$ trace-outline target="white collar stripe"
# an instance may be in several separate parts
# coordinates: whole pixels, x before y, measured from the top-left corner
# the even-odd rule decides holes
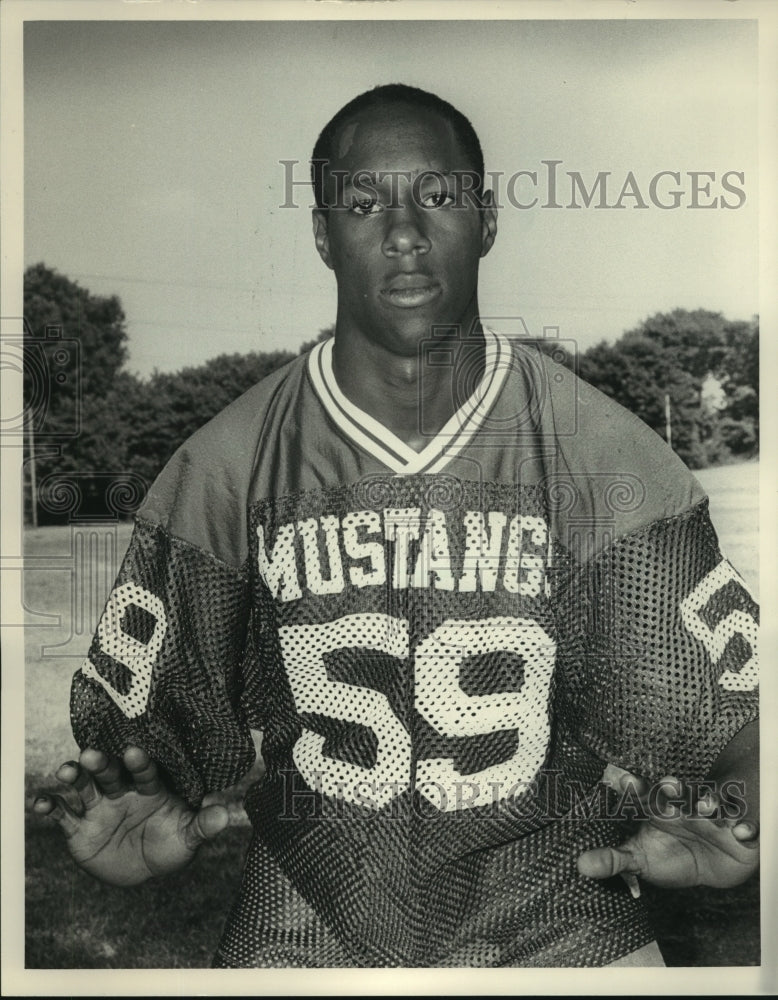
[[[377,420],[350,401],[341,390],[334,375],[333,360],[334,340],[326,342],[320,356],[320,368],[329,393],[333,402],[344,415],[347,421],[344,429],[366,433],[375,440],[379,449],[393,456],[401,471],[408,462],[413,460],[416,454],[413,449]]]
[[[432,473],[438,472],[465,447],[487,419],[506,378],[509,367],[508,358],[509,347],[505,338],[486,328],[487,350],[485,374],[476,391],[459,412],[458,418],[468,407],[470,411],[460,425],[459,432],[443,443],[438,459],[433,458],[424,471]]]
[[[397,474],[439,473],[453,457],[461,452],[486,419],[501,389],[507,375],[509,347],[504,337],[486,328],[486,354],[484,374],[477,388],[432,440],[420,452],[416,452],[380,423],[348,400],[337,385],[332,366],[333,340],[317,345],[310,355],[309,370],[315,388],[325,409],[339,428],[371,455]]]
[[[349,410],[362,415],[362,411],[352,405],[340,391],[335,381],[331,366],[332,341],[330,340],[315,347],[311,354],[309,362],[309,371],[315,388],[325,410],[337,426],[369,454],[377,459],[395,472],[403,472],[408,456],[399,454],[386,446],[382,438],[389,434],[377,421],[364,414],[364,420],[358,422]]]

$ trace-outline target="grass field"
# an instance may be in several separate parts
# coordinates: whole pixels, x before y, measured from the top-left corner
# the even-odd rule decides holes
[[[73,866],[57,829],[31,815],[29,808],[37,788],[53,785],[53,770],[77,751],[69,728],[68,703],[71,675],[85,655],[100,609],[130,535],[129,526],[84,530],[76,527],[31,529],[25,535],[26,698],[25,705],[26,761],[26,964],[28,968],[184,968],[207,967],[240,880],[249,833],[233,795],[229,798],[234,823],[215,843],[204,847],[190,868],[173,877],[129,890],[116,890],[102,885]],[[666,963],[677,966],[759,965],[759,883],[754,878],[738,889],[725,892],[702,889],[668,892],[644,889]],[[705,470],[697,475],[711,496],[712,513],[722,547],[756,593],[758,586],[758,467],[756,463]],[[41,615],[57,616],[59,622],[45,621]]]

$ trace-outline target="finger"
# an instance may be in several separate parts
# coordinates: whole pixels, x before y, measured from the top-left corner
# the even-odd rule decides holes
[[[160,778],[156,764],[145,751],[138,747],[130,747],[125,752],[123,759],[125,765],[133,779],[137,792],[142,795],[152,796],[164,791],[164,786]]]
[[[726,801],[717,793],[709,788],[702,797],[697,800],[694,809],[696,815],[707,819],[718,827],[735,827],[741,818],[728,815]]]
[[[102,797],[101,793],[96,787],[90,775],[76,761],[69,761],[60,766],[56,773],[55,777],[64,784],[70,785],[78,794],[82,805],[85,810],[92,808]]]
[[[190,851],[194,851],[204,842],[213,839],[225,829],[229,822],[229,814],[227,808],[221,805],[211,805],[201,809],[193,815],[184,828],[184,840],[187,847]]]
[[[97,796],[100,794],[98,790],[94,788],[94,783],[90,774],[77,762],[70,761],[60,766],[55,775],[59,781],[72,786],[83,798],[83,793],[88,793],[91,788]]]
[[[603,774],[603,781],[622,793],[632,791],[638,798],[642,798],[646,793],[648,789],[648,782],[640,776],[611,764],[608,764]]]
[[[672,819],[680,816],[684,801],[684,787],[682,782],[673,776],[664,776],[657,784],[654,799],[654,806],[658,817],[665,819]]]
[[[38,816],[50,818],[59,824],[66,837],[72,837],[79,827],[79,819],[73,812],[62,797],[58,795],[42,794],[33,801],[33,812]]]
[[[111,757],[100,751],[88,747],[80,756],[79,763],[86,770],[93,780],[97,790],[110,799],[118,797],[128,791],[121,762],[115,757]],[[86,809],[91,807],[85,802]]]
[[[79,782],[83,783],[83,778],[81,770],[77,762],[72,760],[62,764],[55,773],[56,778],[63,783],[73,785],[77,790],[79,787]]]
[[[604,879],[620,874],[642,875],[645,871],[645,867],[638,853],[623,844],[620,849],[609,847],[598,848],[584,852],[577,858],[577,867],[580,874],[591,878]]]
[[[750,847],[758,847],[759,825],[754,821],[740,821],[732,828],[732,832],[735,837],[743,846]]]

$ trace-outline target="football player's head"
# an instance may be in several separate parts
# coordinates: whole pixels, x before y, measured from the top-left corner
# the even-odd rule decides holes
[[[450,125],[465,155],[472,178],[471,182],[473,194],[478,198],[483,194],[484,172],[484,161],[481,145],[471,121],[451,104],[433,93],[406,84],[389,84],[376,87],[359,95],[342,107],[324,127],[314,147],[311,162],[311,177],[317,208],[326,209],[328,202],[326,181],[329,165],[338,159],[336,142],[342,129],[363,112],[368,113],[404,106],[436,114]]]
[[[483,192],[483,157],[478,139],[469,121],[446,101],[415,88],[392,84],[361,95],[338,112],[321,134],[315,148],[313,169],[317,206],[313,212],[314,235],[319,256],[335,273],[338,289],[336,336],[367,340],[401,354],[414,355],[423,339],[431,336],[434,328],[451,327],[468,335],[477,319],[477,284],[480,259],[490,250],[496,234],[496,213],[491,192]]]

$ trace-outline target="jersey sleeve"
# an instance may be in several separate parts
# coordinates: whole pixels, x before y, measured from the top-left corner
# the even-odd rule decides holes
[[[653,779],[670,773],[685,779],[703,779],[722,748],[758,711],[756,643],[759,611],[743,580],[721,554],[706,499],[681,513],[659,519],[612,542],[571,573],[561,595],[561,715],[577,738],[604,760]]]
[[[249,435],[236,435],[224,420],[207,425],[179,450],[154,483],[140,511],[131,542],[83,666],[74,676],[71,692],[71,720],[77,743],[119,755],[131,744],[144,748],[163,768],[172,786],[194,805],[209,791],[225,788],[244,775],[256,756],[242,697],[254,669],[252,599],[246,540],[246,482],[251,469],[239,447]]]

